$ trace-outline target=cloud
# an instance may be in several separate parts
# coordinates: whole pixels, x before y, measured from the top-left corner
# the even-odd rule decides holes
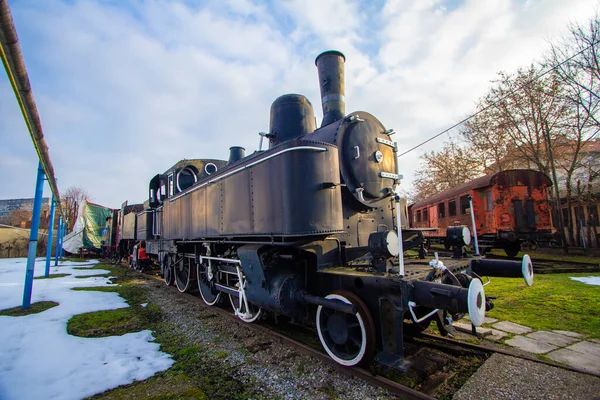
[[[60,188],[76,185],[87,189],[95,202],[116,208],[125,200],[143,202],[150,178],[183,158],[228,158],[228,147],[241,144],[250,153],[258,147],[258,132],[268,130],[270,103],[283,93],[303,93],[312,101],[318,122],[321,116],[318,82],[314,59],[321,51],[334,48],[346,53],[346,111],[367,110],[398,132],[394,137],[405,150],[457,121],[472,110],[478,97],[483,95],[498,71],[527,65],[541,55],[549,38],[560,37],[569,22],[583,20],[594,13],[595,1],[441,1],[437,0],[372,2],[353,0],[260,2],[248,0],[159,2],[136,0],[105,2],[78,0],[43,2],[10,1]],[[0,179],[7,183],[1,197],[32,197],[37,159],[8,83],[0,79]],[[401,158],[402,171],[409,182],[418,160],[421,149]],[[439,139],[422,150],[431,150],[443,142]]]

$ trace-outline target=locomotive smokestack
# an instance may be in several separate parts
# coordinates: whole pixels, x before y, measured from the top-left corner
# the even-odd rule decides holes
[[[339,51],[332,50],[321,53],[315,60],[318,71],[322,101],[323,115],[322,127],[345,117],[345,105],[344,68],[345,56]]]
[[[232,146],[234,147],[230,147],[230,155],[227,164],[228,165],[232,164],[240,160],[245,157],[245,148],[237,146]]]

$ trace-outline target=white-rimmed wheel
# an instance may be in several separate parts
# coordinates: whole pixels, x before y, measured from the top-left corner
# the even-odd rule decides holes
[[[468,289],[468,311],[472,324],[476,327],[480,326],[483,324],[485,317],[485,309],[486,309],[484,288],[482,282],[478,279],[472,279]]]
[[[162,264],[163,272],[162,270],[165,283],[167,286],[171,286],[174,283],[173,256],[169,254],[166,254],[163,258],[163,266]]]
[[[214,267],[209,267],[209,260],[207,260],[202,263],[197,263],[197,277],[200,294],[203,300],[207,305],[211,306],[219,302],[221,296],[221,292],[215,287],[216,279],[216,275],[212,275],[215,273]],[[208,269],[213,268],[213,270]]]
[[[360,363],[367,364],[372,358],[374,353],[376,341],[375,326],[371,315],[365,304],[354,293],[340,290],[325,297],[328,299],[337,300],[354,305],[357,309],[357,314],[348,314],[321,306],[317,308],[316,321],[318,334],[322,345],[331,358],[341,365],[348,366],[354,366]]]
[[[178,289],[182,293],[187,291],[190,289],[192,280],[192,272],[191,263],[194,261],[188,257],[183,256],[175,263],[174,268],[175,282]]]
[[[528,286],[532,286],[533,285],[534,275],[533,267],[531,259],[529,255],[525,254],[523,257],[522,262],[522,274],[525,281]]]
[[[230,302],[234,311],[235,315],[243,321],[249,323],[256,321],[260,317],[262,313],[262,308],[258,307],[247,301],[242,294],[242,291],[240,287],[239,280],[232,275],[229,275],[227,281],[227,286],[231,287],[235,287],[240,295],[236,296],[229,294]]]

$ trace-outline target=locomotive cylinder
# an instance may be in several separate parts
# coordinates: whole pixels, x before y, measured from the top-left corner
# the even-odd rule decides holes
[[[240,160],[245,157],[245,148],[238,146],[232,146],[234,147],[230,147],[230,154],[229,159],[226,165],[230,165]]]
[[[479,275],[494,277],[523,277],[527,285],[530,286],[533,284],[533,268],[531,260],[529,256],[525,255],[522,261],[500,260],[487,259],[473,260],[470,263],[471,272],[472,271]]]
[[[468,289],[457,286],[431,282],[425,281],[414,281],[414,301],[417,305],[426,307],[446,310],[452,313],[468,313]]]
[[[318,71],[319,78],[323,112],[323,118],[321,126],[322,127],[341,119],[345,117],[345,97],[344,74],[344,67],[345,57],[342,52],[332,50],[321,53],[315,61]]]
[[[270,139],[269,148],[290,140],[295,139],[313,132],[316,130],[314,112],[311,102],[305,96],[297,94],[287,94],[279,97],[272,104],[270,112],[270,130],[269,135]]]

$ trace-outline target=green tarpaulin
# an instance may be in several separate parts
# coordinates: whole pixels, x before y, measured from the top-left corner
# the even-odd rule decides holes
[[[84,201],[79,208],[77,219],[72,232],[64,238],[63,248],[70,253],[77,253],[81,247],[90,250],[100,250],[105,234],[106,219],[112,217],[113,211],[112,209]]]

